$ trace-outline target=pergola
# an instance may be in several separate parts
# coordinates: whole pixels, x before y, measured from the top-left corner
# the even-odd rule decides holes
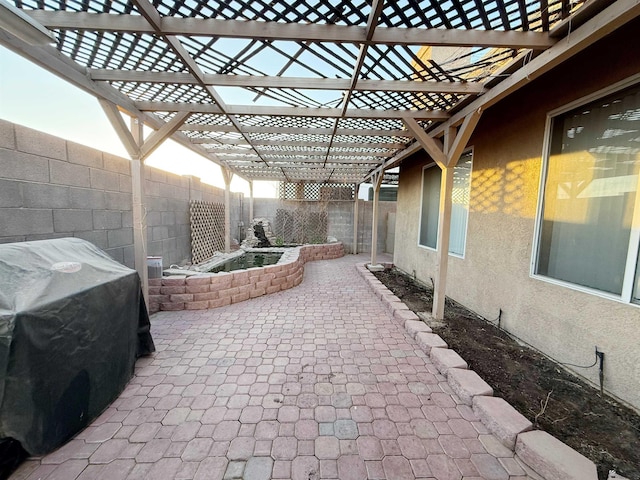
[[[0,43],[97,97],[132,159],[136,264],[146,288],[143,161],[169,137],[220,166],[225,180],[228,206],[229,185],[233,174],[248,180],[272,180],[284,182],[351,183],[371,182],[375,186],[373,224],[377,223],[377,198],[386,171],[423,148],[443,171],[438,237],[438,275],[435,282],[434,316],[442,318],[447,267],[453,170],[480,117],[482,111],[640,14],[639,0],[386,0],[13,0],[0,0]],[[372,264],[376,264],[376,228],[372,228]],[[144,139],[142,125],[153,128],[155,132]],[[128,126],[119,112],[126,112],[133,119]]]

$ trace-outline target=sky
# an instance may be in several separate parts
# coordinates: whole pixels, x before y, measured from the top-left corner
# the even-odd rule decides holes
[[[126,158],[130,158],[95,97],[90,95],[0,45],[0,118],[62,138]],[[224,188],[224,182],[218,166],[169,139],[147,159],[146,164],[182,175],[192,175],[200,177],[203,182]],[[277,182],[254,181],[254,197],[277,198]],[[231,191],[249,193],[248,183],[235,175],[231,185]]]

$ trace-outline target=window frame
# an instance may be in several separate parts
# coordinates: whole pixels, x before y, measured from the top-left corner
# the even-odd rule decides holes
[[[430,162],[422,167],[421,173],[420,186],[421,191],[420,198],[420,207],[418,228],[417,241],[417,247],[434,252],[438,252],[438,245],[436,240],[436,247],[434,248],[420,243],[423,216],[422,211],[424,199],[424,172],[430,168],[440,168],[436,162]],[[464,230],[464,248],[462,254],[455,253],[450,251],[448,253],[449,256],[465,260],[466,252],[467,252],[466,245],[467,241],[469,220],[470,202],[467,209],[467,217]],[[474,162],[474,147],[472,146],[463,150],[460,156],[462,158],[464,155],[471,154],[471,168],[468,188],[470,197],[471,193],[473,168]],[[439,209],[438,211],[438,218],[439,216]]]
[[[425,192],[424,185],[424,175],[427,170],[431,168],[441,169],[435,162],[431,162],[422,167],[421,171],[420,186],[421,191],[420,200],[420,211],[418,227],[417,243],[418,247],[428,250],[428,251],[437,252],[438,246],[437,235],[436,231],[436,244],[435,248],[421,243],[421,237],[423,217],[424,196]],[[439,205],[438,207],[438,224],[439,222]]]
[[[542,151],[542,159],[538,190],[536,213],[533,236],[529,276],[534,279],[618,302],[635,307],[640,309],[640,303],[634,303],[633,298],[636,268],[640,260],[640,231],[631,230],[623,283],[622,293],[619,295],[557,279],[537,273],[537,268],[539,261],[544,205],[544,197],[548,171],[554,119],[570,111],[596,101],[625,89],[640,86],[640,73],[632,76],[548,112],[546,117]],[[636,194],[636,209],[640,202],[640,189]],[[640,212],[634,211],[634,217],[640,216]]]

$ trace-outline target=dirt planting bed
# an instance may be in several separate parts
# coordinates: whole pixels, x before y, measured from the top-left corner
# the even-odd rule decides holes
[[[571,374],[555,363],[532,349],[521,345],[502,330],[456,303],[447,299],[444,321],[430,325],[435,333],[441,336],[453,350],[457,351],[480,376],[493,387],[495,396],[502,397],[530,420],[536,428],[546,431],[592,460],[597,465],[599,478],[605,480],[611,469],[632,480],[640,480],[640,415],[605,395],[601,396],[599,391]],[[432,305],[432,290],[414,281],[411,277],[394,269],[376,273],[377,278],[382,282],[415,313],[430,312]]]

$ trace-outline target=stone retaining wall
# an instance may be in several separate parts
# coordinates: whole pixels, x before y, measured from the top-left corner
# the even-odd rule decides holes
[[[310,261],[334,259],[344,256],[344,247],[341,242],[332,244],[308,245],[294,248],[284,253],[277,264],[264,267],[258,267],[230,272],[206,273],[188,277],[179,275],[154,279],[149,279],[149,305],[150,313],[162,311],[197,310],[215,308],[288,289],[298,285],[303,281],[304,264]]]
[[[474,370],[469,370],[466,362],[454,351],[449,349],[445,341],[438,335],[433,333],[430,327],[424,322],[367,269],[366,264],[360,264],[356,266],[358,272],[367,282],[372,290],[387,307],[393,317],[407,332],[430,358],[438,370],[446,379],[453,392],[458,395],[461,403],[471,409],[484,425],[504,446],[514,453],[514,461],[532,478],[548,480],[598,480],[597,469],[594,463],[567,445],[544,431],[534,430],[531,422],[502,399],[493,397],[493,390]]]

